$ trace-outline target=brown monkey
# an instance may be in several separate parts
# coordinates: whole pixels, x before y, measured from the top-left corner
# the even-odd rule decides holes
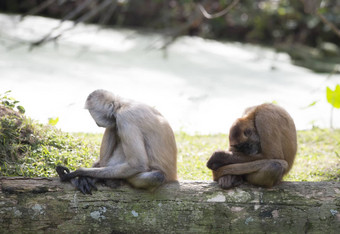
[[[115,181],[121,179],[125,180],[133,186],[137,188],[153,188],[158,186],[165,182],[177,180],[177,148],[173,132],[169,124],[166,120],[158,111],[151,107],[144,104],[122,99],[105,90],[96,90],[88,96],[85,107],[88,110],[98,126],[106,128],[100,149],[100,158],[93,166],[93,168],[81,168],[71,173],[66,166],[58,166],[56,169],[60,177],[61,181],[69,181],[84,193],[91,193],[92,188],[96,190],[95,183],[98,179],[108,181]]]
[[[218,182],[221,187],[225,189],[239,185],[245,180],[251,184],[266,187],[272,187],[281,181],[283,176],[288,173],[293,164],[297,150],[297,141],[296,130],[294,122],[290,115],[282,108],[273,104],[263,104],[258,106],[247,108],[243,116],[235,121],[230,130],[229,137],[229,142],[230,146],[229,151],[215,151],[207,163],[207,167],[213,170],[213,174],[214,180]]]

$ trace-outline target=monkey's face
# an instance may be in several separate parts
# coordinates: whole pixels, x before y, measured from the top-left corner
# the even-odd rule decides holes
[[[253,155],[257,154],[261,152],[261,148],[260,139],[258,134],[253,123],[253,121],[247,119],[243,119],[241,118],[236,120],[236,121],[232,126],[229,133],[229,137],[230,151],[239,152],[241,152],[248,155]]]
[[[97,126],[105,128],[115,127],[115,119],[113,115],[111,116],[109,116],[106,112],[102,111],[93,111],[91,110],[89,111],[91,115],[95,121],[97,125]]]

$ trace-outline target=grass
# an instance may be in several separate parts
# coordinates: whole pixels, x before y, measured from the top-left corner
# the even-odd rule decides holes
[[[289,181],[340,181],[340,129],[335,130],[314,128],[313,130],[298,131],[298,151],[294,165],[289,174],[285,176],[284,180]],[[212,152],[218,149],[228,149],[228,136],[223,134],[213,135],[197,135],[191,136],[184,133],[178,133],[176,137],[179,150],[178,161],[178,171],[180,179],[191,180],[211,180],[211,174],[210,170],[206,168],[205,164]]]
[[[175,134],[178,150],[178,176],[180,180],[211,180],[212,177],[211,172],[206,166],[206,162],[214,151],[218,149],[225,149],[227,145],[228,139],[227,135],[222,134],[214,135],[189,135],[184,132],[180,132]]]
[[[5,109],[0,104],[0,150],[0,176],[8,176],[47,177],[56,176],[55,167],[60,164],[68,166],[72,170],[82,167],[90,167],[99,155],[100,145],[102,134],[85,134],[81,133],[73,134],[62,132],[54,127],[37,123],[26,117],[10,109]],[[298,141],[299,147],[297,156],[292,170],[285,178],[285,180],[294,181],[340,181],[340,129],[336,130],[322,129],[315,128],[311,130],[298,132]],[[226,134],[208,135],[190,135],[179,131],[176,135],[178,150],[178,175],[180,180],[211,180],[211,172],[205,165],[209,157],[216,149],[228,149],[228,138]]]
[[[322,181],[327,180],[336,181],[340,181],[340,129],[335,130],[327,129],[322,129],[314,128],[316,129],[305,131],[298,131],[298,153],[293,167],[290,173],[286,176],[285,180],[294,181]]]

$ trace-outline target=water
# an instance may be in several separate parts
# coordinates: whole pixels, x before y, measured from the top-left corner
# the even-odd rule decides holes
[[[333,88],[340,82],[340,75],[335,75],[328,79],[326,74],[316,74],[306,69],[292,65],[288,56],[283,53],[276,53],[269,49],[236,43],[225,43],[193,37],[182,37],[169,47],[165,56],[158,48],[162,46],[162,36],[155,34],[143,34],[132,30],[102,29],[92,25],[88,26],[80,25],[73,30],[67,31],[58,43],[51,43],[30,51],[24,42],[39,39],[52,28],[59,25],[59,21],[40,17],[28,17],[23,21],[19,21],[17,16],[0,14],[0,93],[12,89],[12,96],[19,100],[26,109],[26,114],[34,119],[46,123],[50,117],[59,117],[58,127],[65,131],[76,132],[101,132],[83,106],[88,94],[98,88],[108,89],[118,95],[140,101],[155,107],[168,119],[175,131],[182,130],[192,133],[227,133],[232,122],[241,115],[246,107],[262,103],[275,101],[286,109],[293,116],[298,129],[307,129],[314,126],[329,127],[331,108],[326,99],[325,89],[328,84]],[[340,110],[334,110],[333,123],[335,127],[340,127]],[[67,22],[60,28],[68,28],[72,23]],[[314,101],[318,101],[313,107],[305,108]]]

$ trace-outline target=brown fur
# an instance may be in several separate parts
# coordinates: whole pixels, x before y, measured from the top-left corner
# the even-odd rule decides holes
[[[58,173],[63,181],[71,180],[76,177],[87,177],[108,180],[122,179],[127,181],[133,186],[139,188],[150,188],[158,186],[165,182],[177,180],[177,148],[173,132],[170,126],[164,117],[156,110],[149,106],[120,98],[105,90],[97,90],[90,94],[86,102],[86,107],[96,122],[98,126],[106,128],[102,141],[99,160],[95,163],[93,168],[82,168],[70,173],[65,173],[65,168],[57,168]]]
[[[247,108],[243,116],[235,121],[230,130],[229,137],[230,146],[229,151],[217,151],[212,155],[207,164],[208,167],[213,170],[213,178],[220,184],[222,188],[228,188],[239,185],[244,180],[252,184],[265,187],[272,187],[281,181],[284,174],[289,172],[293,164],[297,150],[297,142],[296,131],[294,122],[288,113],[282,108],[273,104],[263,104],[258,106]]]

